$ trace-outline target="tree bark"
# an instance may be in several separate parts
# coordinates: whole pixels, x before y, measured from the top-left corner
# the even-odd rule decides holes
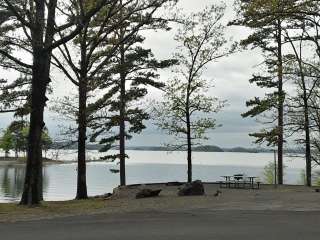
[[[87,68],[88,70],[87,51],[87,41],[86,43],[87,38],[88,24],[86,24],[81,32],[79,37],[81,41],[80,44],[81,53],[80,70],[80,76],[78,84],[78,92],[79,96],[78,109],[78,117],[77,121],[78,125],[78,161],[77,184],[77,190],[76,199],[87,199],[88,197],[87,193],[86,172],[86,151],[87,129],[87,103],[88,83]]]
[[[187,136],[187,153],[188,171],[188,182],[191,183],[192,181],[192,147],[191,132],[191,128],[190,109],[190,98],[191,80],[192,82],[191,73],[188,80],[187,92],[186,101],[186,110],[185,108],[186,114],[186,118]]]
[[[33,70],[31,98],[30,128],[29,132],[28,142],[26,174],[24,186],[24,189],[20,203],[24,205],[32,205],[39,204],[42,199],[42,159],[41,138],[43,129],[45,125],[43,118],[44,110],[47,101],[46,94],[46,90],[49,83],[50,61],[50,54],[42,49],[36,48],[38,49],[34,49]]]
[[[282,31],[281,20],[278,20],[278,35],[277,39],[278,51],[278,96],[278,105],[278,157],[278,184],[282,185],[283,183],[283,148],[284,138],[283,133],[284,135],[283,128],[284,123],[283,116],[284,112],[283,85],[283,66],[282,45]]]
[[[190,119],[190,115],[188,112],[186,117],[187,127],[187,153],[188,171],[188,182],[191,183],[192,181],[192,149],[191,134]]]
[[[306,185],[310,187],[312,186],[312,165],[311,152],[310,133],[309,119],[309,115],[308,102],[305,109],[305,138],[306,144],[305,142],[306,148]]]
[[[125,129],[126,104],[126,76],[124,71],[125,57],[125,52],[123,44],[120,48],[121,56],[120,63],[122,69],[120,75],[120,113],[119,134],[120,154],[120,185],[125,187],[126,183],[126,174],[125,163],[126,159],[125,146],[125,140],[126,136]]]
[[[310,187],[312,186],[312,165],[311,152],[310,133],[310,128],[309,109],[308,96],[306,87],[305,78],[302,68],[302,64],[300,60],[299,64],[300,64],[301,77],[303,92],[303,98],[304,108],[303,106],[304,112],[304,120],[305,140],[305,147],[306,167],[306,185]]]
[[[87,193],[86,172],[86,143],[87,135],[86,137],[87,119],[86,113],[87,101],[87,88],[86,81],[85,79],[81,79],[79,83],[79,101],[78,124],[78,163],[77,186],[77,190],[76,199],[87,199],[88,197]]]

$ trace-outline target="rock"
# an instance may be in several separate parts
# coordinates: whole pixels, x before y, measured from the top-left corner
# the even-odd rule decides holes
[[[135,196],[136,190],[132,190],[130,189],[126,186],[119,186],[113,189],[113,193],[112,194],[115,199],[122,198],[134,198]]]
[[[319,193],[320,191],[320,189],[314,189],[316,190],[314,191]]]
[[[97,195],[92,198],[95,198],[97,199],[102,198],[108,198],[112,196],[112,193],[108,193],[101,195]]]
[[[218,189],[214,195],[216,197],[218,197],[223,193],[219,190]]]
[[[179,190],[178,195],[181,196],[197,196],[204,195],[205,193],[203,183],[199,180],[197,180],[191,183],[188,183],[182,186]]]
[[[150,189],[143,189],[139,191],[136,195],[136,199],[144,198],[157,197],[158,197],[160,193],[163,190],[161,189],[154,190]]]
[[[168,182],[167,184],[166,182],[166,186],[180,186],[184,184],[180,182]]]
[[[103,195],[103,198],[110,198],[112,195],[112,193],[107,193]]]

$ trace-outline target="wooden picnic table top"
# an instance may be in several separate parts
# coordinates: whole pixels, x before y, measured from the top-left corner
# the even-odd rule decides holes
[[[244,178],[248,178],[249,180],[253,180],[257,178],[258,178],[260,177],[252,176],[248,176],[237,174],[235,175],[228,175],[220,176],[226,179],[230,179],[233,178],[237,180],[244,179]]]

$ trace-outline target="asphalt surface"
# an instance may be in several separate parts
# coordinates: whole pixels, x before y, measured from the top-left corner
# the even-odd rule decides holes
[[[37,221],[10,223],[4,223],[0,225],[0,240],[24,240],[29,239],[38,240],[104,240],[108,239],[117,240],[122,240],[126,239],[135,240],[199,240],[203,239],[210,240],[254,240],[308,240],[319,239],[320,233],[320,212],[268,211],[212,211],[204,209],[200,211],[166,212],[132,213],[117,215],[99,215],[71,217]]]

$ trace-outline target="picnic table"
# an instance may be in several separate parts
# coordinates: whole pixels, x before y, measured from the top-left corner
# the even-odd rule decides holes
[[[221,188],[225,187],[226,188],[241,188],[245,189],[247,186],[252,189],[259,189],[260,187],[260,182],[255,180],[259,178],[258,177],[252,176],[246,176],[243,174],[237,174],[233,175],[230,175],[220,176],[225,179],[224,180],[219,182]]]

